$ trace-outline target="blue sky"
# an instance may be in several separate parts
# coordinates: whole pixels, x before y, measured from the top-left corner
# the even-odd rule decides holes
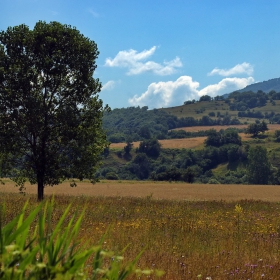
[[[74,26],[83,34],[96,42],[100,53],[97,63],[98,67],[94,75],[102,81],[103,87],[99,97],[112,108],[119,108],[131,106],[148,106],[149,109],[182,105],[186,100],[198,99],[201,95],[207,94],[211,96],[221,95],[246,86],[253,83],[280,77],[279,69],[280,61],[280,1],[274,0],[171,0],[79,0],[0,0],[0,30],[6,30],[8,26],[14,26],[24,23],[32,29],[37,21],[42,20],[47,22],[56,21]]]

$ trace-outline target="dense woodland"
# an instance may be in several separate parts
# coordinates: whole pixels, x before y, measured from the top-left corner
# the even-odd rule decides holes
[[[206,115],[199,116],[206,109],[203,107],[197,111],[197,116],[192,116],[179,118],[160,109],[148,110],[147,106],[141,107],[134,107],[115,109],[110,112],[106,112],[103,118],[103,126],[107,133],[108,139],[111,143],[119,143],[127,141],[140,141],[151,138],[162,139],[182,138],[193,137],[191,133],[171,131],[170,130],[177,128],[196,126],[231,125],[236,125],[241,123],[238,117],[245,117],[259,119],[265,119],[270,123],[280,123],[280,113],[276,113],[272,110],[269,112],[261,112],[259,108],[263,107],[268,103],[275,104],[275,100],[280,100],[280,92],[270,91],[267,95],[264,91],[251,92],[233,92],[226,98],[219,96],[212,98],[206,95],[201,97],[199,101],[191,100],[185,102],[185,107],[191,106],[192,104],[206,101],[210,102],[223,101],[229,105],[229,111],[237,111],[237,117],[232,117],[229,112],[213,111]],[[199,134],[196,136],[203,136],[206,134]]]
[[[97,174],[99,178],[127,180],[147,180],[145,179],[160,181],[183,181],[191,183],[196,182],[202,183],[243,184],[280,184],[280,175],[278,169],[277,162],[270,161],[266,148],[259,145],[251,145],[242,142],[236,129],[228,129],[218,132],[214,129],[210,129],[203,148],[198,150],[188,149],[162,149],[157,139],[152,139],[141,141],[139,148],[134,149],[130,142],[127,143],[123,150],[113,151],[107,150],[104,154],[104,159],[105,165],[101,168]],[[220,174],[214,174],[212,170],[218,167],[221,163],[227,166],[227,172]],[[278,130],[273,137],[275,142],[280,141],[277,137],[280,133]],[[115,154],[120,159],[125,160],[125,165],[114,158]]]
[[[274,153],[273,157],[268,153],[265,145],[255,145],[267,140],[278,144],[280,137],[280,130],[276,131],[268,140],[268,136],[264,134],[267,130],[267,123],[280,123],[280,114],[276,111],[262,111],[262,108],[268,104],[275,107],[275,101],[280,99],[280,93],[273,91],[266,93],[260,90],[256,92],[233,92],[226,97],[220,96],[213,98],[209,96],[202,96],[199,101],[192,100],[186,101],[184,105],[186,107],[201,103],[204,107],[196,116],[192,116],[180,118],[161,109],[148,110],[148,107],[135,107],[116,109],[106,113],[103,119],[103,124],[110,142],[115,143],[121,142],[125,143],[123,149],[115,150],[105,149],[104,154],[104,165],[96,174],[98,178],[126,180],[153,180],[197,182],[201,183],[244,184],[280,184],[280,174],[278,170],[280,163]],[[163,149],[158,140],[199,137],[200,136],[207,136],[203,149]],[[199,114],[205,111],[205,102],[210,103],[221,101],[228,105],[229,110],[223,111],[211,111],[207,115]],[[207,130],[196,132],[187,132],[178,128],[191,126],[210,126]],[[240,117],[245,117],[250,120],[246,129],[237,129],[233,126],[240,123]],[[254,141],[242,143],[239,132],[249,133]],[[233,128],[224,129],[221,127],[220,132],[210,128],[214,125],[232,125]],[[134,149],[132,141],[141,141],[139,148]],[[220,166],[226,166],[225,172],[216,172]],[[232,117],[231,111],[237,112],[237,117]]]

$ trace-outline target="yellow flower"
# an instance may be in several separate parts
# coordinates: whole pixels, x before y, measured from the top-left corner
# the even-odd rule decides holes
[[[243,212],[243,208],[238,204],[236,205],[235,206],[235,212],[239,214],[241,214]]]

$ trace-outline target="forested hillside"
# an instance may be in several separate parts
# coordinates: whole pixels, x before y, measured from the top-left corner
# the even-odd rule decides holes
[[[202,96],[199,101],[192,100],[186,101],[184,105],[170,108],[148,110],[148,106],[142,107],[132,107],[119,109],[115,109],[110,112],[105,114],[103,118],[103,126],[107,132],[108,140],[113,143],[118,143],[128,141],[139,141],[152,138],[161,139],[176,138],[193,137],[194,135],[185,132],[169,131],[176,128],[196,126],[231,125],[253,123],[257,120],[265,120],[269,123],[280,123],[280,92],[271,91],[267,95],[264,91],[250,92],[233,92],[226,98],[219,96],[212,98],[209,96]],[[198,134],[201,136],[206,134]]]
[[[255,83],[247,86],[243,89],[237,91],[242,92],[247,92],[249,91],[256,92],[260,90],[266,93],[268,93],[271,91],[279,92],[280,90],[280,78],[276,78],[272,79],[269,79],[271,80]]]
[[[279,141],[280,130],[266,133],[267,129],[264,122],[258,125],[260,134],[254,136],[253,132],[248,128],[254,124],[248,126],[247,133],[253,135],[242,142],[238,131],[234,128],[218,131],[212,129],[208,130],[203,147],[199,147],[192,149],[163,149],[157,139],[149,139],[141,141],[139,147],[133,147],[132,142],[124,144],[122,148],[107,150],[104,154],[104,164],[97,174],[99,178],[126,180],[187,181],[185,182],[236,184],[280,184],[280,175],[279,171],[280,163],[280,146]],[[248,172],[249,168],[254,171]],[[253,176],[249,176],[252,172]]]
[[[280,184],[280,178],[280,135],[280,128],[273,131],[267,132],[267,123],[274,124],[280,124],[280,92],[272,91],[268,93],[260,91],[234,92],[227,97],[219,96],[212,98],[206,95],[201,97],[198,101],[192,100],[186,101],[184,105],[170,108],[148,110],[148,107],[132,107],[112,110],[104,115],[103,124],[108,136],[108,140],[112,143],[123,143],[122,148],[107,149],[104,153],[104,165],[96,175],[100,178],[126,180],[160,180],[211,183],[247,184],[251,183],[258,184]],[[163,148],[157,140],[169,139],[190,138],[205,136],[204,146],[190,149]],[[197,131],[187,131],[186,127],[205,126],[209,128]],[[252,135],[242,142],[239,133]],[[133,147],[133,141],[140,141],[139,147]],[[250,177],[249,170],[260,170]],[[219,130],[210,129],[215,125],[219,125]],[[234,128],[239,124],[243,124],[243,128]],[[254,162],[259,162],[261,166],[256,166]]]

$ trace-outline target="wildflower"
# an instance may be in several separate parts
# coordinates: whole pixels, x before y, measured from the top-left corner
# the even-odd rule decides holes
[[[236,205],[235,206],[235,212],[239,214],[241,214],[243,212],[243,208],[238,204]]]

